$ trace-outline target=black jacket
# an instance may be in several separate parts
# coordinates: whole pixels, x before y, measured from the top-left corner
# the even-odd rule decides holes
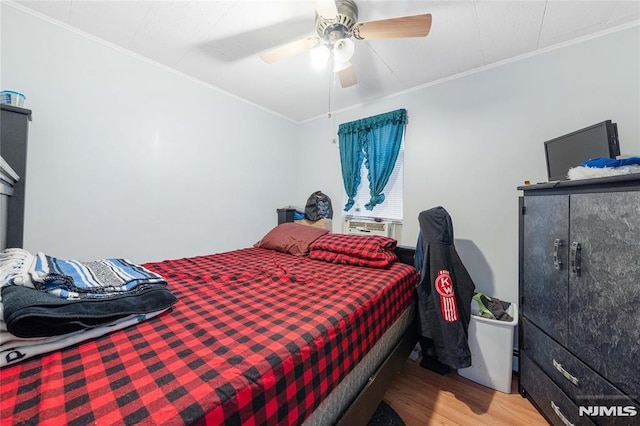
[[[457,369],[471,366],[471,356],[468,344],[468,329],[471,301],[475,290],[475,286],[468,272],[464,266],[455,249],[452,222],[448,212],[442,207],[436,207],[420,213],[418,217],[421,232],[416,252],[420,279],[418,287],[419,312],[419,335],[433,341],[438,361]]]

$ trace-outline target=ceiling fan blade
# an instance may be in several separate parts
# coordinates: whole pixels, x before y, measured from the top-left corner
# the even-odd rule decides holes
[[[338,14],[338,10],[336,4],[334,0],[314,0],[313,5],[318,15],[324,18],[330,19],[334,19]]]
[[[270,50],[262,53],[259,55],[262,60],[269,64],[274,63],[281,60],[310,50],[319,43],[319,39],[316,37],[309,37],[309,38],[298,40]]]
[[[423,37],[429,34],[432,22],[432,14],[423,14],[419,15],[409,16],[373,21],[357,24],[353,30],[353,35],[356,39],[363,40],[386,38],[415,37]]]
[[[339,77],[342,88],[346,88],[357,84],[357,78],[354,66],[350,64],[350,66],[338,72]]]

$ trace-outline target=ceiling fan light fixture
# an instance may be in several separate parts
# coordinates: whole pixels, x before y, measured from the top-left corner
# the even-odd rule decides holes
[[[355,44],[351,39],[347,38],[343,38],[335,42],[333,49],[335,63],[342,63],[349,62],[353,56],[355,51]]]
[[[328,47],[323,44],[319,44],[319,45],[310,50],[311,63],[313,68],[317,70],[321,70],[325,69],[330,55],[330,51]]]
[[[357,75],[351,60],[355,52],[355,44],[353,39],[362,40],[413,37],[424,37],[429,34],[432,22],[432,15],[427,13],[363,22],[358,22],[358,7],[355,0],[314,0],[316,13],[315,22],[316,36],[309,37],[280,46],[260,54],[261,58],[268,64],[302,53],[310,51],[311,66],[319,70],[326,69],[329,62],[331,71],[330,87],[334,87],[337,75],[342,88],[347,88],[357,84]]]

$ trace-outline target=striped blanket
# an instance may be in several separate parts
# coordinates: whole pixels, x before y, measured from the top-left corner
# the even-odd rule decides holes
[[[87,262],[60,259],[40,253],[34,255],[23,249],[6,249],[0,253],[0,360],[0,367],[40,354],[65,347],[151,318],[169,309],[177,300],[167,287],[167,283],[161,275],[123,259],[109,259]]]
[[[74,300],[88,298],[103,298],[143,289],[155,284],[166,285],[164,278],[157,274],[139,265],[134,264],[125,259],[107,259],[87,262],[76,260],[66,260],[50,256],[39,251],[35,256],[24,250],[18,249],[9,249],[2,253],[13,259],[3,278],[4,284],[12,284],[35,288],[37,290],[69,300]],[[0,265],[3,263],[0,257]]]
[[[36,257],[31,274],[36,289],[65,298],[98,297],[108,297],[115,293],[130,292],[141,286],[146,286],[154,284],[167,284],[161,276],[150,271],[139,265],[134,264],[125,259],[109,259],[87,262],[75,260],[64,260],[49,256],[39,251]]]

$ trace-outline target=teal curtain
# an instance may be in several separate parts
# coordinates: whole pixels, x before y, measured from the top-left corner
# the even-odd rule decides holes
[[[366,139],[366,133],[350,126],[346,123],[339,126],[338,137],[339,135],[339,144],[343,184],[348,197],[348,201],[343,210],[348,211],[352,208],[357,191],[361,180],[360,171],[363,158],[363,144]]]
[[[406,110],[401,109],[373,117],[374,123],[371,127],[363,149],[365,153],[365,165],[368,170],[369,187],[371,199],[364,207],[368,210],[372,210],[375,206],[384,202],[385,198],[383,191],[387,184],[395,166],[401,145],[406,121]]]
[[[347,211],[354,205],[354,200],[360,181],[360,170],[363,157],[368,171],[369,187],[371,199],[365,206],[366,210],[371,210],[377,205],[383,203],[385,198],[383,191],[393,170],[398,156],[407,119],[406,109],[398,110],[339,125],[339,135],[343,182],[349,199],[343,210]]]

